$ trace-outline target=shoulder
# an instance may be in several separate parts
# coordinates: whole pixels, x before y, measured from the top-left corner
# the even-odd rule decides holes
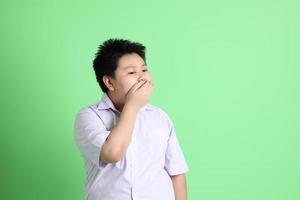
[[[86,105],[79,108],[76,113],[74,119],[74,125],[76,130],[81,130],[98,129],[98,130],[102,129],[106,129],[109,125],[111,121],[113,121],[109,115],[104,110],[100,112],[97,108],[97,104],[89,104],[91,105]]]
[[[95,119],[99,118],[99,111],[97,109],[97,103],[93,103],[95,104],[90,104],[79,107],[75,114],[75,120],[77,121],[84,118],[85,119],[89,119],[93,118]]]
[[[78,115],[88,113],[94,113],[96,110],[96,104],[92,104],[88,105],[85,105],[81,107],[77,110],[76,115]]]
[[[149,110],[153,112],[154,112],[154,113],[158,119],[161,119],[166,125],[167,123],[170,128],[173,124],[172,125],[172,121],[167,112],[165,109],[156,105],[151,104],[147,104],[147,108],[149,108],[146,110]]]

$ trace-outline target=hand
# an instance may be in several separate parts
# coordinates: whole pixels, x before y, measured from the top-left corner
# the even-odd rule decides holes
[[[151,81],[145,80],[140,80],[132,86],[129,90],[126,95],[126,100],[125,104],[130,104],[130,105],[135,107],[139,110],[142,107],[147,103],[154,88],[154,86]]]

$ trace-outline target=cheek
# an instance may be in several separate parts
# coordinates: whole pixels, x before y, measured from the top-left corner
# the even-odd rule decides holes
[[[150,73],[147,73],[145,76],[146,79],[151,81],[151,77]]]
[[[125,79],[127,80],[123,82],[124,84],[123,83],[123,88],[126,94],[126,91],[127,93],[129,89],[136,83],[136,79],[132,78],[127,78],[129,79]]]

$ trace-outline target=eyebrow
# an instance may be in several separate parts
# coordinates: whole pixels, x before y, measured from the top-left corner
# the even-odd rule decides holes
[[[123,68],[125,70],[129,68],[137,68],[137,66],[133,66],[129,65],[131,66],[127,66]],[[146,66],[146,63],[145,63],[140,67]]]

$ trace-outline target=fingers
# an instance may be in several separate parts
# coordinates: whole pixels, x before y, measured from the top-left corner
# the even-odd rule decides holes
[[[147,81],[147,82],[137,89],[142,89],[142,87],[147,90],[152,91],[154,87],[153,83],[151,81]]]
[[[142,81],[140,81],[133,85],[129,92],[133,92],[140,88],[142,86],[148,81],[144,80]]]
[[[146,86],[152,85],[152,82],[149,80],[145,79],[141,79],[137,81],[139,82],[142,81],[140,82],[145,82],[145,84],[142,84]],[[140,85],[139,89],[141,87]]]
[[[147,86],[148,85],[148,81],[146,80],[140,82],[143,82],[142,85],[141,85],[136,89],[139,89],[144,86]]]
[[[138,91],[136,90],[142,89],[142,86],[144,89],[144,86],[148,88],[150,87],[152,90],[153,86],[153,85],[151,81],[146,79],[139,79],[138,82],[133,85],[127,93],[132,93]]]

